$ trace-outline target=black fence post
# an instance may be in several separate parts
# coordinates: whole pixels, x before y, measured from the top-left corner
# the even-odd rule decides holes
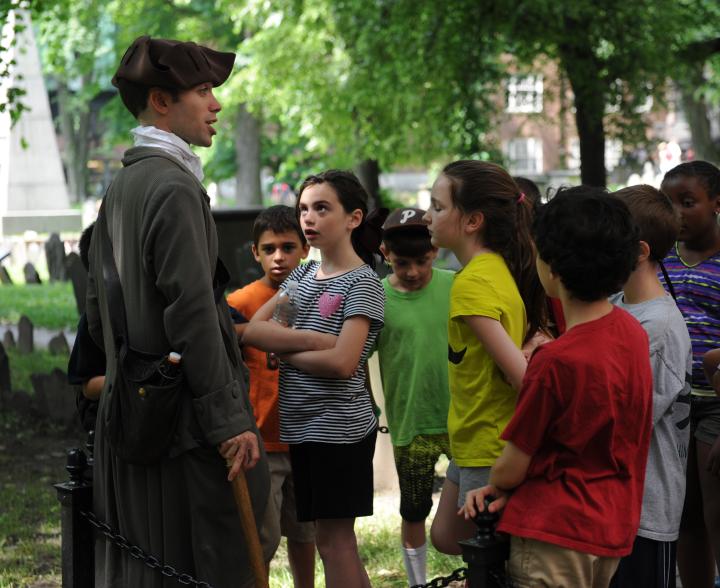
[[[88,460],[84,451],[80,449],[72,449],[68,451],[66,468],[70,475],[69,481],[54,485],[61,505],[62,563],[62,588],[94,588],[94,542],[93,529],[88,520],[80,512],[92,512],[92,483],[87,476]]]
[[[484,511],[476,516],[474,521],[478,527],[478,532],[475,538],[458,542],[461,546],[463,560],[468,564],[467,581],[468,588],[505,588],[510,585],[506,575],[505,563],[509,555],[509,542],[506,537],[497,534],[494,529],[498,519],[497,514],[489,513],[486,506]]]

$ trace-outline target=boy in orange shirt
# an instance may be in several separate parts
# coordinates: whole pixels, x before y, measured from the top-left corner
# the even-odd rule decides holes
[[[315,535],[314,523],[298,523],[296,514],[293,483],[288,446],[279,440],[278,388],[278,360],[263,351],[247,345],[242,348],[244,360],[250,372],[250,398],[267,454],[271,478],[271,490],[265,517],[260,528],[260,537],[268,564],[274,555],[282,535],[287,537],[288,557],[296,588],[314,587]],[[253,255],[264,271],[264,277],[230,294],[227,299],[229,305],[240,313],[245,322],[234,326],[240,340],[247,324],[257,310],[276,294],[279,286],[309,253],[309,247],[292,208],[278,204],[262,211],[253,224]]]

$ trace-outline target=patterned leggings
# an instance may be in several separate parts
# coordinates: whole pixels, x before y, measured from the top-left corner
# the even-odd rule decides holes
[[[400,510],[401,517],[407,522],[421,522],[428,516],[432,507],[432,495],[435,472],[435,465],[442,453],[451,459],[449,439],[447,434],[435,434],[433,435],[419,435],[414,438],[409,445],[393,447],[395,462],[398,475],[401,495]]]

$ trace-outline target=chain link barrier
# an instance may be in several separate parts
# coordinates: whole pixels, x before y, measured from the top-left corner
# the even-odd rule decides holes
[[[92,512],[84,511],[80,511],[81,516],[85,518],[93,527],[99,531],[110,541],[120,549],[127,552],[132,557],[141,561],[149,568],[157,571],[164,576],[169,578],[173,578],[183,585],[193,586],[197,588],[213,588],[208,582],[198,580],[189,574],[180,572],[172,566],[164,564],[157,558],[148,554],[141,548],[133,544],[126,538],[115,530],[108,524],[99,520]]]
[[[424,584],[413,585],[411,588],[443,588],[449,586],[450,582],[466,580],[468,568],[462,567],[453,571],[450,575],[438,577]]]
[[[450,575],[437,577],[425,584],[420,584],[412,586],[411,588],[446,588],[451,582],[460,581],[467,579],[468,568],[462,567],[453,571]],[[491,580],[494,582],[494,588],[514,588],[512,581],[504,574],[499,574],[493,570],[488,571]]]
[[[163,563],[157,558],[148,554],[141,548],[135,545],[105,522],[100,521],[92,512],[80,511],[80,515],[86,519],[90,524],[121,550],[127,551],[130,556],[143,562],[148,568],[159,571],[163,576],[176,579],[180,584],[202,588],[214,588],[208,582],[198,580],[189,574],[178,571],[172,566]],[[425,584],[415,585],[411,588],[445,588],[453,582],[466,580],[468,570],[465,566],[454,570],[450,575],[437,577]],[[504,575],[498,575],[493,569],[488,572],[495,583],[496,588],[513,588],[512,582]]]

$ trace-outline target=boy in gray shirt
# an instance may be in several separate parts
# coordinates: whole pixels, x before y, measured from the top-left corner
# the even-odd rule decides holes
[[[669,199],[656,189],[646,185],[627,187],[614,194],[626,203],[639,229],[641,250],[636,268],[625,285],[623,291],[611,297],[611,302],[631,313],[643,326],[649,338],[650,358],[653,374],[653,430],[647,465],[640,525],[631,555],[622,558],[611,586],[615,588],[676,588],[676,546],[684,501],[688,442],[689,438],[691,346],[686,324],[672,297],[668,296],[658,278],[658,270],[662,268],[661,261],[673,245],[679,229],[679,222]]]

